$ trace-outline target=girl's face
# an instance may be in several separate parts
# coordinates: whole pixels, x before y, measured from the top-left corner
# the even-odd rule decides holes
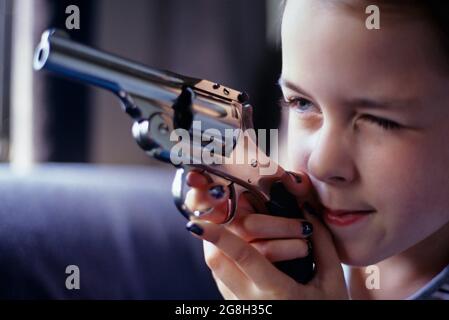
[[[290,101],[288,138],[289,169],[308,173],[323,205],[333,210],[372,210],[373,212],[351,224],[343,226],[327,223],[334,236],[342,261],[354,265],[368,265],[404,251],[425,239],[449,223],[449,77],[445,72],[445,58],[431,25],[422,18],[381,12],[380,30],[368,30],[365,26],[365,7],[351,10],[335,1],[294,0],[287,3],[282,24],[283,65],[280,83],[286,100]]]

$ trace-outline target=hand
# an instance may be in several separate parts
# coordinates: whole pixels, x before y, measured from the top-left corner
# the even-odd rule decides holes
[[[186,204],[192,211],[207,212],[188,222],[188,229],[195,235],[203,240],[205,259],[223,297],[227,299],[344,299],[348,298],[340,262],[330,234],[318,218],[306,213],[307,221],[273,216],[256,213],[250,199],[245,194],[240,197],[235,219],[228,225],[217,225],[226,216],[227,208],[228,190],[212,185],[207,175],[196,172],[190,172],[186,181],[192,188],[187,195]],[[307,285],[300,284],[276,268],[272,263],[278,261],[290,260],[307,256],[308,252],[308,242],[310,238],[314,245],[314,256],[317,267],[317,273]],[[286,174],[282,180],[287,189],[299,199],[308,199],[311,187],[310,179],[304,174],[297,174],[300,178],[300,183],[293,177]],[[313,234],[310,235],[312,229],[310,223],[313,225]]]

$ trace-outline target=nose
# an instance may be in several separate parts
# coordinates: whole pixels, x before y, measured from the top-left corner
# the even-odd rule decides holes
[[[312,149],[307,163],[308,167],[309,173],[317,179],[326,183],[334,185],[345,185],[353,182],[356,178],[357,172],[353,157],[354,151],[354,146],[345,128],[341,128],[324,125],[319,131],[315,132],[315,139],[311,145]]]

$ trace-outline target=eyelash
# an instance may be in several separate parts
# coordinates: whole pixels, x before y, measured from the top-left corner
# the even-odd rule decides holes
[[[401,128],[401,125],[393,121],[367,114],[364,114],[362,119],[371,123],[373,123],[379,126],[385,130],[397,130]],[[308,99],[298,97],[300,98],[295,98],[287,100],[287,101],[281,98],[279,103],[282,108],[286,108],[291,109],[289,108],[297,109],[299,113],[304,113],[307,111],[300,110],[296,107],[298,103],[302,103],[313,104]]]
[[[363,119],[369,122],[375,123],[381,127],[386,130],[397,130],[401,128],[401,125],[393,121],[381,118],[366,114],[366,115],[363,116]]]

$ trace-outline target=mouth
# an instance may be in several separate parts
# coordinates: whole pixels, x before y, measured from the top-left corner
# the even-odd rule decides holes
[[[326,222],[331,225],[338,226],[342,227],[352,225],[366,218],[371,214],[375,212],[375,210],[361,210],[331,209],[324,207],[323,212],[323,217]]]

